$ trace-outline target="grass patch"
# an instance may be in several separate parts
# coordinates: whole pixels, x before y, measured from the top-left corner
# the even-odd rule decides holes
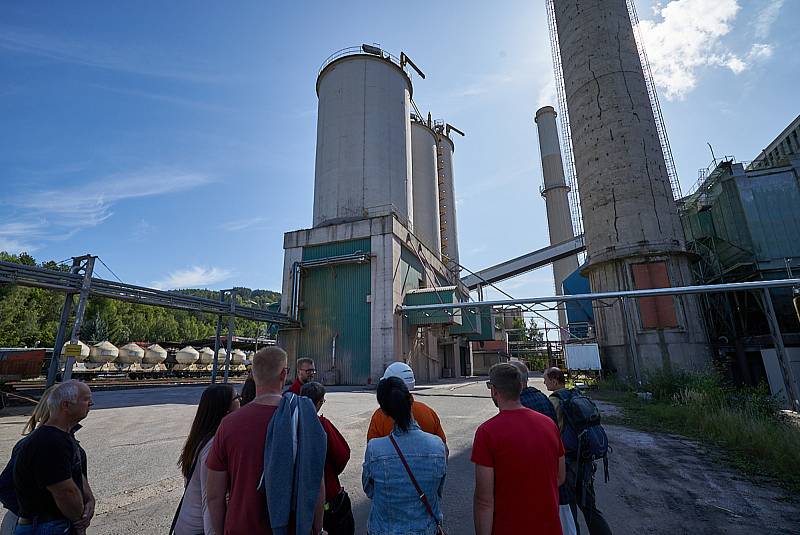
[[[646,384],[635,390],[626,384],[612,379],[598,382],[592,397],[616,403],[623,409],[624,417],[620,423],[644,429],[676,433],[696,439],[712,446],[720,453],[722,458],[748,474],[773,477],[790,490],[800,491],[800,427],[780,414],[778,404],[770,395],[765,384],[755,388],[735,387],[724,383],[716,374],[681,374],[659,373],[650,377]],[[638,393],[651,393],[650,399],[643,399]],[[611,422],[620,418],[606,418]]]

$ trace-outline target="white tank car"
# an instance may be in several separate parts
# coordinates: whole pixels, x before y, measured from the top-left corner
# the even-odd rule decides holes
[[[224,365],[224,364],[227,354],[226,350],[224,348],[220,347],[218,353],[218,362],[220,366]]]
[[[189,365],[194,364],[199,358],[199,352],[190,346],[186,346],[177,352],[175,356],[177,364]]]
[[[234,365],[239,365],[244,364],[246,356],[245,352],[240,349],[236,349],[232,351],[231,358],[231,363]]]
[[[129,343],[119,348],[119,355],[117,361],[122,364],[138,364],[142,362],[145,352],[141,347],[134,343]]]
[[[80,355],[74,358],[76,362],[83,362],[89,357],[90,353],[90,347],[84,343],[78,340],[78,344],[81,348]],[[67,342],[62,349],[62,357],[65,347],[71,342]]]
[[[120,350],[108,341],[102,341],[91,347],[88,359],[91,363],[103,364],[112,362],[118,358]]]
[[[206,365],[212,363],[214,355],[214,350],[208,347],[204,347],[199,350],[199,355],[198,364]]]
[[[143,363],[153,365],[163,363],[167,356],[167,352],[164,348],[157,344],[152,344],[154,345],[149,346],[145,352],[143,359]]]

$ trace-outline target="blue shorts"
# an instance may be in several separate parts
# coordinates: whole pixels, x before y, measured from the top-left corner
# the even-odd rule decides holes
[[[40,523],[35,520],[30,524],[18,524],[14,531],[14,535],[68,535],[71,531],[71,523],[65,519],[61,519]]]

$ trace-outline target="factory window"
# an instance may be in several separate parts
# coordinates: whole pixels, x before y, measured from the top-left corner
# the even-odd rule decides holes
[[[674,300],[673,296],[659,296],[655,297],[639,298],[638,301],[642,328],[647,329],[673,328],[678,326]],[[652,262],[631,265],[635,288],[640,289],[665,288],[670,287],[670,285],[666,262]]]

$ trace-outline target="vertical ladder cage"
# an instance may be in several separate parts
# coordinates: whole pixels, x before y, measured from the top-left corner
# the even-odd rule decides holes
[[[634,31],[634,35],[642,67],[648,93],[663,154],[674,200],[679,200],[682,196],[681,188],[674,161],[655,85],[649,60],[646,51],[634,0],[626,0],[628,11]]]
[[[569,118],[566,99],[562,67],[554,9],[554,0],[546,0],[547,13],[551,51],[559,111],[558,115],[560,127],[559,135],[561,142],[566,178],[569,189],[568,195],[573,232],[575,236],[583,234],[582,216],[576,176]]]

